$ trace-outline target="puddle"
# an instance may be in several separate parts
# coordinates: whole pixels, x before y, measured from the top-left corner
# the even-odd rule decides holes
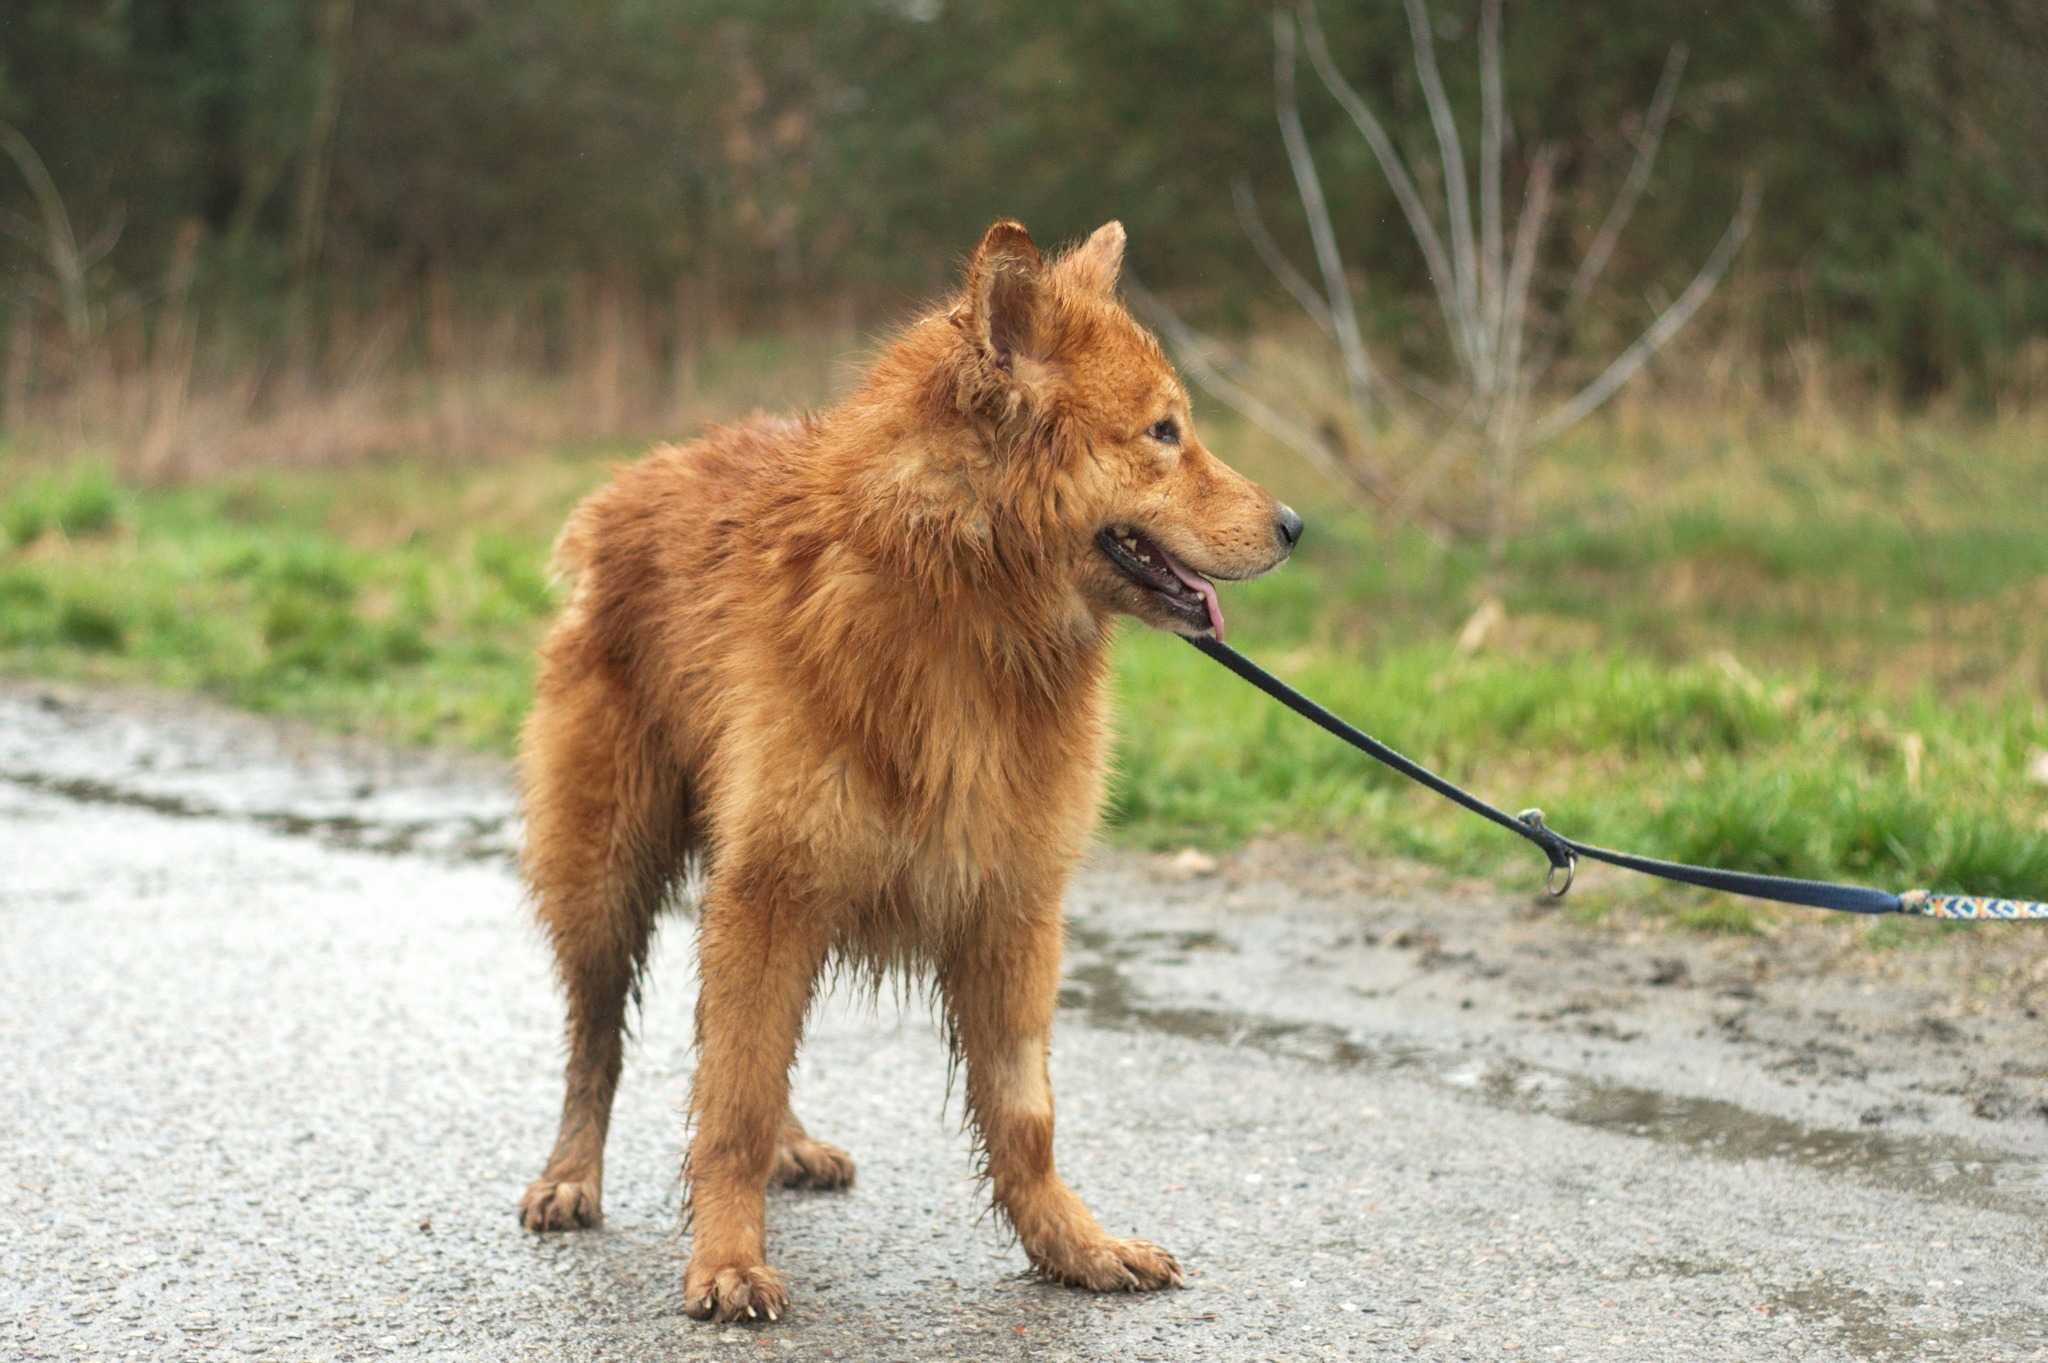
[[[1685,1096],[1579,1076],[1502,1057],[1482,1057],[1420,1043],[1366,1039],[1333,1024],[1268,1018],[1217,1009],[1151,1005],[1138,998],[1119,967],[1138,950],[1082,925],[1069,924],[1069,940],[1075,949],[1059,1003],[1108,1029],[1140,1028],[1192,1040],[1247,1048],[1310,1064],[1418,1076],[1503,1110],[1547,1115],[1582,1127],[1640,1138],[1728,1162],[1775,1160],[1914,1195],[2003,1213],[2023,1210],[2015,1194],[2048,1194],[2048,1163],[1931,1139],[1808,1126],[1717,1099]]]
[[[1884,1298],[1863,1289],[1842,1286],[1822,1275],[1804,1286],[1778,1291],[1768,1298],[1771,1308],[1827,1322],[1841,1344],[1851,1350],[1854,1358],[1871,1363],[1907,1363],[1930,1356],[1935,1349],[1953,1350],[1960,1345],[1988,1342],[1993,1338],[1988,1327],[1965,1325],[1955,1329],[1927,1329],[1898,1317],[1923,1305],[1921,1297],[1894,1293]],[[1996,1329],[1999,1336],[2008,1338],[2014,1324],[2022,1322],[2041,1329],[2045,1318],[2035,1312],[2003,1318]]]
[[[2036,1312],[2004,1316],[1995,1327],[1970,1320],[1949,1327],[1915,1322],[1910,1315],[1928,1308],[1925,1294],[1895,1287],[1881,1294],[1844,1284],[1823,1273],[1798,1286],[1769,1291],[1762,1306],[1767,1311],[1794,1315],[1821,1323],[1850,1356],[1864,1363],[1907,1363],[1932,1356],[1951,1357],[1958,1346],[1988,1341],[1993,1330],[2008,1336],[2016,1321],[2040,1330],[2048,1325],[2048,1318]],[[1631,1275],[1683,1281],[1728,1275],[1750,1275],[1757,1267],[1668,1256],[1646,1256],[1631,1266]]]
[[[510,819],[457,814],[443,819],[375,820],[342,815],[215,806],[183,796],[131,789],[89,778],[56,776],[28,771],[0,771],[0,782],[77,803],[140,810],[170,818],[231,822],[252,825],[287,836],[311,838],[333,848],[393,855],[424,855],[463,861],[509,861],[515,852]]]

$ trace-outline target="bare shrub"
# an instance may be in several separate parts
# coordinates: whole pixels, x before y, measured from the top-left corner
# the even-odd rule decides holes
[[[1312,4],[1274,14],[1275,112],[1315,260],[1312,272],[1298,269],[1269,230],[1247,185],[1235,186],[1236,207],[1249,243],[1326,344],[1342,381],[1342,401],[1309,408],[1276,396],[1245,375],[1255,369],[1189,326],[1156,295],[1134,286],[1135,296],[1203,389],[1342,486],[1354,498],[1455,535],[1485,536],[1498,566],[1525,458],[1610,401],[1694,317],[1723,279],[1756,218],[1760,195],[1750,178],[1720,239],[1684,289],[1663,303],[1633,341],[1572,386],[1555,383],[1572,322],[1593,294],[1651,178],[1685,63],[1684,48],[1674,48],[1640,122],[1633,159],[1586,250],[1562,281],[1543,280],[1561,150],[1548,144],[1531,149],[1513,222],[1506,213],[1508,118],[1501,75],[1501,0],[1481,0],[1478,46],[1481,92],[1477,168],[1471,170],[1440,74],[1425,0],[1405,0],[1414,58],[1438,157],[1434,187],[1420,181],[1367,101],[1336,68]],[[1359,322],[1361,289],[1343,261],[1341,244],[1303,124],[1297,87],[1299,52],[1370,149],[1427,267],[1444,331],[1445,373],[1415,374],[1374,349]],[[1395,423],[1428,432],[1404,468],[1385,457],[1385,433]],[[1463,509],[1473,498],[1440,495],[1463,472],[1477,475],[1481,518]]]

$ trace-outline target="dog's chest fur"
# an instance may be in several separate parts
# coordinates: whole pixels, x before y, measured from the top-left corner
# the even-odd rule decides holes
[[[1091,835],[1102,797],[1107,700],[1100,659],[1089,658],[1057,687],[1018,691],[1015,682],[929,650],[931,639],[897,636],[852,654],[836,650],[791,661],[780,686],[758,689],[726,734],[736,761],[724,764],[752,788],[735,792],[734,812],[780,820],[790,853],[802,860],[822,895],[849,905],[874,934],[920,941],[946,937],[957,916],[1056,894]]]

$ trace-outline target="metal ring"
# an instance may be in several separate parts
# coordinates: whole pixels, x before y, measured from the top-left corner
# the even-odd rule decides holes
[[[1550,867],[1546,878],[1545,889],[1551,898],[1562,898],[1569,892],[1575,879],[1577,856],[1569,856],[1565,864],[1561,867],[1555,864]],[[1561,886],[1556,884],[1556,875],[1561,868],[1565,873],[1565,880]]]

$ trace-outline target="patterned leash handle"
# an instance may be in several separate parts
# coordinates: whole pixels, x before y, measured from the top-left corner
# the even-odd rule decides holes
[[[2048,920],[2048,903],[1956,894],[1944,894],[1923,890],[1913,890],[1899,896],[1899,913],[1946,920]]]

